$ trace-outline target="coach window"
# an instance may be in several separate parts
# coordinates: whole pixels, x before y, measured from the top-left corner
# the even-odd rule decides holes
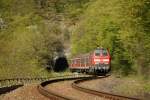
[[[80,64],[80,59],[78,59],[78,64]]]
[[[88,64],[88,57],[86,57],[86,64]]]
[[[74,64],[74,60],[72,60],[72,64]]]
[[[79,63],[78,62],[77,58],[76,60],[75,58],[75,64]]]
[[[79,58],[78,61],[78,63],[81,63],[81,58]]]
[[[79,62],[78,62],[80,65],[81,67],[81,58],[78,59]]]
[[[75,60],[73,60],[73,64],[75,64]]]
[[[98,49],[99,50],[95,50],[95,56],[100,56],[100,50]]]
[[[84,64],[84,58],[81,59],[81,64]]]
[[[80,59],[78,57],[77,62],[78,60],[78,64],[80,64]]]
[[[77,59],[74,59],[74,63],[75,65],[77,61],[75,60]]]

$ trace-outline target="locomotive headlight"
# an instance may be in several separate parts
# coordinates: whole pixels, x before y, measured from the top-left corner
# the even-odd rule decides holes
[[[100,62],[100,59],[94,59],[95,62]]]
[[[104,64],[109,64],[109,62],[104,62]]]
[[[109,62],[109,59],[103,59],[104,62]]]
[[[103,63],[105,64],[109,64],[109,59],[103,59]]]

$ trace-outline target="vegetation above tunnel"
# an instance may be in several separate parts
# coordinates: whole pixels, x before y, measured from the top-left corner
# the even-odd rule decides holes
[[[46,71],[47,66],[48,68],[52,70],[54,66],[53,61],[54,57],[56,56],[66,48],[69,46],[69,41],[70,37],[69,32],[71,31],[67,28],[74,24],[78,19],[78,15],[80,15],[85,7],[83,5],[90,0],[77,1],[75,0],[19,0],[21,1],[15,0],[0,0],[0,55],[0,78],[21,77],[35,76],[39,76],[44,75],[50,73]]]

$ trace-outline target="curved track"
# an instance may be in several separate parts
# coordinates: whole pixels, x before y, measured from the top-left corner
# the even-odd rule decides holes
[[[44,81],[56,78],[60,78],[63,77],[61,78],[74,76],[75,75],[71,74],[69,75],[63,75],[52,77],[35,77],[27,78],[29,77],[19,78],[10,78],[4,79],[0,79],[0,88],[2,84],[2,86],[6,86],[8,84],[9,86],[9,83],[13,83],[14,81],[15,85],[16,85],[20,84],[18,85],[25,83],[23,82],[37,81],[42,81],[40,82]]]
[[[36,82],[34,81],[38,82],[36,81],[41,82],[46,81],[52,79],[59,78],[63,77],[61,78],[65,77],[74,76],[72,74],[70,75],[65,75],[53,77],[41,77],[27,78],[12,78],[4,79],[0,79],[0,94],[4,94],[18,88],[19,87],[24,86],[24,84],[29,83]]]
[[[85,93],[86,91],[86,93],[101,97],[102,98],[113,100],[140,100],[136,98],[122,96],[108,93],[97,91],[85,88],[80,86],[79,84],[82,82],[91,80],[95,79],[104,78],[108,77],[109,75],[106,76],[102,76],[98,77],[92,76],[72,77],[63,78],[55,79],[47,81],[44,82],[39,85],[38,88],[39,92],[44,95],[50,98],[50,99],[57,100],[73,100],[74,98],[63,95],[55,91],[55,92],[45,87],[47,86],[47,85],[58,82],[70,80],[77,80],[72,83],[72,88],[76,89],[80,91],[83,91]]]
[[[73,100],[73,98],[70,98],[70,97],[59,94],[56,92],[50,90],[46,88],[45,87],[50,84],[62,81],[70,80],[83,79],[91,77],[92,76],[86,75],[87,76],[83,75],[85,76],[75,76],[71,77],[61,78],[54,79],[47,81],[44,82],[39,85],[37,86],[39,87],[37,87],[40,93],[44,95],[53,100]]]

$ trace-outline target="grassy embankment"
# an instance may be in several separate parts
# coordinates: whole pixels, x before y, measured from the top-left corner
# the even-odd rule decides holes
[[[120,81],[113,87],[113,90],[118,92],[120,94],[128,96],[132,96],[140,98],[142,97],[143,98],[150,98],[150,80],[145,79],[142,77],[138,77],[134,75],[131,75],[127,77],[120,77]]]

